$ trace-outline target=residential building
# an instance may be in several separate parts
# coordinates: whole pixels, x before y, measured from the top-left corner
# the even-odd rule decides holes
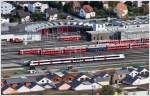
[[[89,73],[79,73],[78,75],[77,73],[76,80],[79,81],[83,81],[92,79],[92,77],[93,75]]]
[[[36,78],[36,82],[39,84],[52,83],[52,81],[45,76],[39,76]]]
[[[94,90],[102,88],[103,87],[99,84],[95,82],[93,81],[95,80],[91,80],[81,81],[74,80],[70,83],[72,88],[72,89],[76,91],[87,90]]]
[[[24,41],[24,42],[29,41],[40,41],[41,39],[41,35],[38,33],[33,33],[29,34],[25,33],[17,34],[7,34],[3,33],[1,36],[2,41],[3,40],[5,40],[9,41],[11,39],[15,40],[13,39],[17,38]]]
[[[81,6],[80,2],[78,1],[75,1],[71,2],[73,9],[74,12],[79,13]]]
[[[51,80],[54,84],[59,83],[62,79],[63,78],[59,76],[54,73],[49,73],[47,76],[47,78]],[[62,74],[62,76],[63,76],[63,75]]]
[[[45,13],[47,20],[52,21],[53,20],[57,20],[58,16],[58,12],[57,8],[47,8],[49,9],[45,9]]]
[[[48,4],[44,4],[40,2],[36,2],[32,1],[33,2],[29,2],[28,5],[28,11],[33,12],[31,13],[40,12],[44,12],[46,8],[47,9],[48,8]]]
[[[7,15],[3,16],[5,15],[1,15],[1,24],[8,23],[10,22],[10,16],[5,16]]]
[[[11,11],[15,9],[15,8],[12,4],[5,2],[1,2],[1,14],[5,14],[3,15],[7,14],[11,14]]]
[[[122,79],[124,79],[129,73],[129,71],[128,70],[121,69],[117,70],[113,75],[112,78],[112,82],[113,84],[117,84],[122,83]]]
[[[147,90],[145,90],[141,88],[136,87],[138,88],[130,89],[126,89],[125,91],[125,95],[136,95],[140,96],[149,95],[149,91]]]
[[[4,86],[3,88],[2,86],[1,92],[2,90],[2,94],[15,94],[17,91],[13,88],[9,86]]]
[[[80,9],[79,16],[83,17],[81,18],[89,19],[95,17],[95,13],[96,14],[93,9],[90,5],[84,5],[83,8]]]
[[[108,2],[110,1],[101,1],[103,2],[103,6],[106,10],[107,8],[108,10],[109,6]]]
[[[56,88],[55,84],[51,83],[46,83],[41,85],[46,89],[52,89]]]
[[[31,92],[40,91],[44,91],[45,89],[40,85],[36,83],[31,83],[31,84],[27,86],[25,86],[29,88]]]
[[[76,74],[66,72],[62,72],[64,73],[63,80],[63,81],[68,82],[72,82],[70,81],[75,80],[76,76]]]
[[[23,93],[30,92],[30,89],[24,85],[22,84],[19,85],[15,87],[14,87],[17,91],[17,93]]]
[[[129,74],[130,76],[134,77],[138,75],[138,72],[136,70],[132,70]]]
[[[31,21],[30,17],[30,13],[23,10],[24,9],[20,9],[18,10],[14,10],[12,11],[12,15],[17,16],[19,16],[21,20],[20,20],[23,24],[23,22],[27,22]]]
[[[60,82],[56,84],[56,89],[60,91],[69,90],[71,87],[71,85],[63,81]]]
[[[98,74],[93,76],[93,78],[98,84],[103,85],[110,85],[111,76],[108,74],[104,72],[102,72]]]
[[[27,83],[34,82],[34,80],[26,78],[12,78],[7,80],[6,81],[5,79],[4,84],[14,86],[15,87],[23,83]]]
[[[133,85],[140,85],[149,83],[149,77],[143,77],[139,76],[133,77],[129,75],[127,75],[123,80],[122,78],[122,82],[126,84]]]
[[[142,67],[138,67],[137,70],[138,73],[142,75],[148,74],[149,72],[146,68]]]

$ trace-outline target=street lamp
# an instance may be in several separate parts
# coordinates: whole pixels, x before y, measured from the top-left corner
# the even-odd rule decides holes
[[[92,84],[92,95],[94,95],[94,91],[96,86]]]

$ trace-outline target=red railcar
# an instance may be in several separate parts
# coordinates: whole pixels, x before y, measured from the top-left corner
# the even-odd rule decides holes
[[[134,40],[114,40],[102,42],[98,42],[98,44],[126,44],[137,43],[141,43],[141,39],[136,39]],[[146,41],[145,38],[144,40]]]
[[[81,40],[81,36],[62,36],[58,38],[60,39],[58,40],[65,41],[74,41]]]
[[[41,50],[42,49],[25,49],[23,50],[19,50],[19,53],[18,54],[22,55],[26,54],[31,55],[36,55],[40,54]]]
[[[127,43],[126,45],[122,45],[112,46],[107,46],[107,50],[116,50],[125,49],[129,49],[129,45]]]
[[[47,36],[49,32],[49,29],[42,29],[42,34],[43,36]]]
[[[145,44],[138,44],[132,45],[132,48],[148,48],[149,46],[149,44],[147,43],[143,43]]]
[[[42,50],[41,53],[41,55],[52,55],[63,54],[63,51],[59,50]]]
[[[63,50],[64,54],[73,53],[80,53],[87,52],[87,48],[82,47],[84,48],[81,47],[79,48],[67,48]]]
[[[149,43],[149,39],[148,38],[144,38],[143,41],[145,43]]]

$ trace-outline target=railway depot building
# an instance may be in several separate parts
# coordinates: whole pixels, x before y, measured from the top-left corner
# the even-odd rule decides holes
[[[120,40],[121,34],[120,36],[120,32],[115,32],[103,30],[99,31],[88,31],[85,33],[85,37],[87,41],[93,41],[106,40]]]
[[[83,36],[85,36],[85,38],[87,41],[91,41],[108,40],[128,40],[135,39],[148,38],[149,34],[149,22],[148,24],[149,19],[146,15],[145,17],[139,17],[135,18],[137,19],[124,21],[120,20],[115,20],[112,22],[106,23],[108,22],[106,22],[102,24],[93,24],[93,31],[89,31],[83,32]]]

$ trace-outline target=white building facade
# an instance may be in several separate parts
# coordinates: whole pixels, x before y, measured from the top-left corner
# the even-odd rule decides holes
[[[5,14],[3,15],[8,14],[10,14],[12,10],[16,9],[15,8],[12,4],[5,2],[1,2],[1,14]]]
[[[9,23],[10,19],[9,18],[5,18],[1,17],[1,24],[5,23]]]
[[[85,10],[84,9],[80,9],[79,17],[80,16],[86,19],[88,19],[94,17],[95,17],[95,12],[94,11],[92,12],[85,12]]]
[[[35,2],[37,3],[29,3],[28,6],[28,10],[33,13],[38,12],[44,12],[44,10],[48,8],[48,4],[43,4],[39,2]]]

